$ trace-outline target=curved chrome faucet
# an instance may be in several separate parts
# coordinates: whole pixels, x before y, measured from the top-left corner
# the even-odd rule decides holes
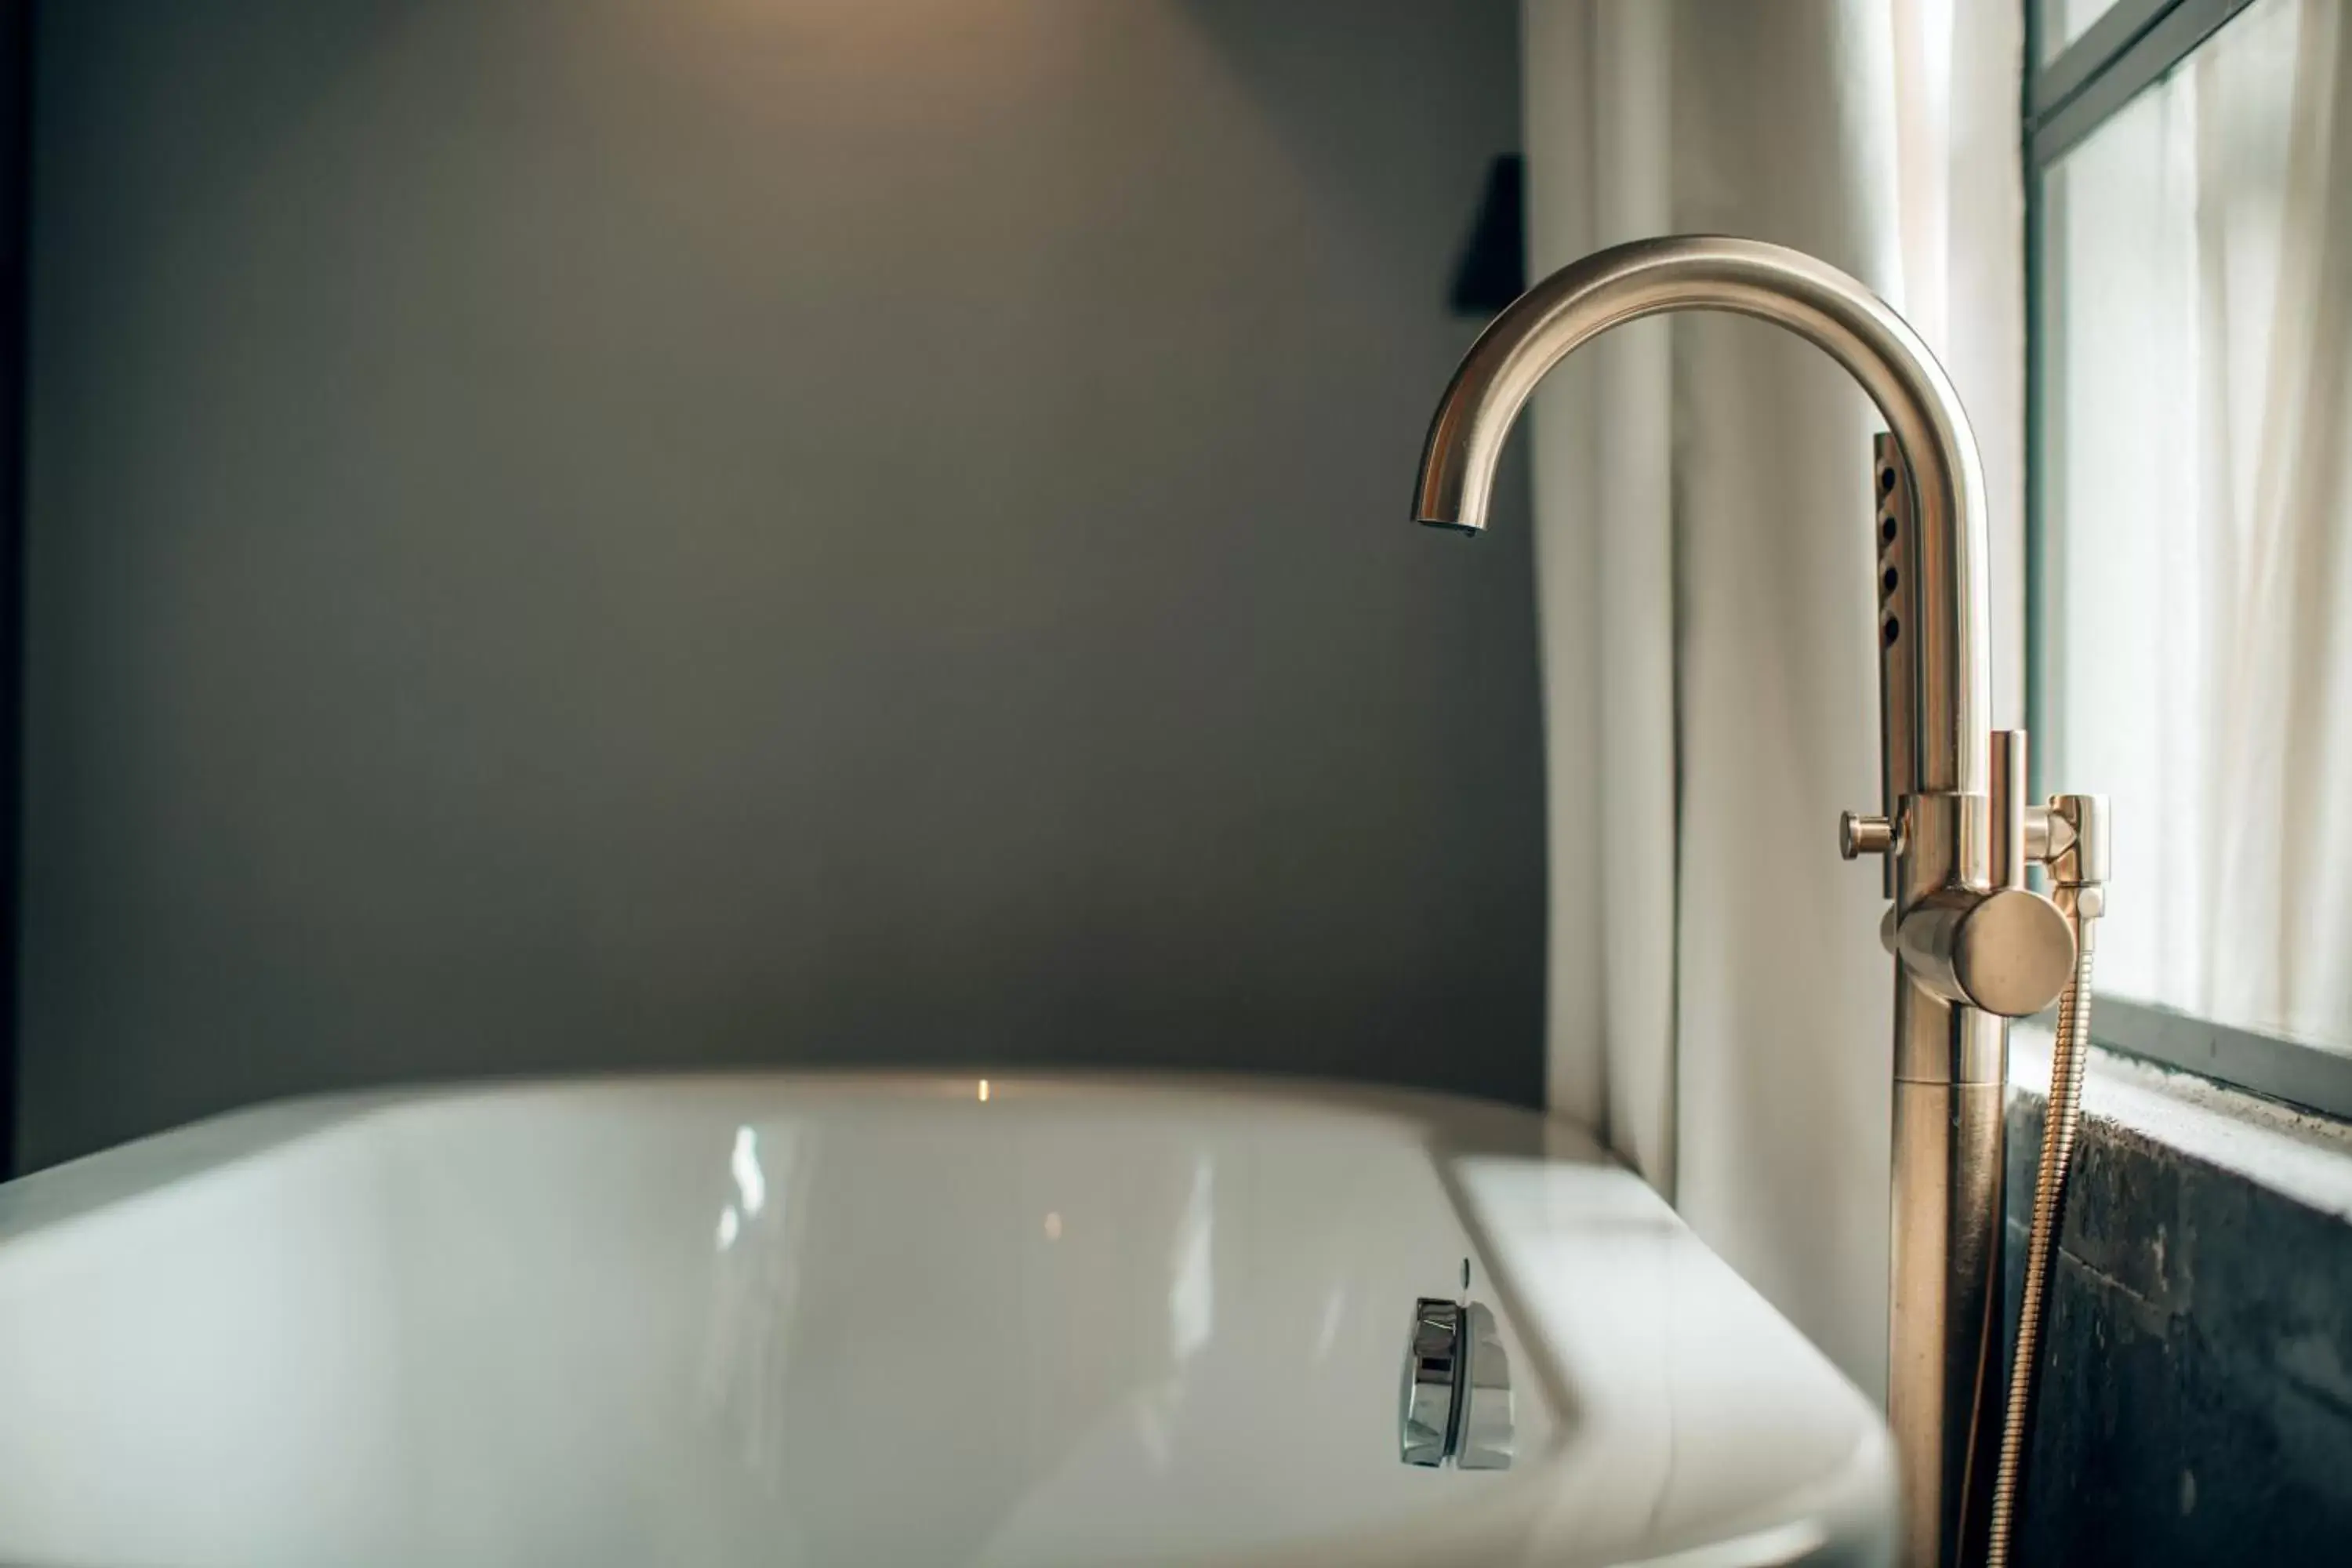
[[[1987,530],[1979,460],[1967,418],[1948,379],[1910,326],[1853,278],[1796,250],[1729,237],[1677,237],[1625,244],[1583,258],[1538,284],[1500,314],[1470,349],[1439,405],[1423,455],[1414,508],[1419,521],[1474,533],[1485,526],[1496,467],[1510,426],[1540,379],[1579,345],[1619,323],[1677,309],[1729,311],[1780,324],[1824,349],[1860,382],[1889,424],[1874,469],[1882,674],[1883,810],[1840,825],[1843,854],[1885,853],[1892,908],[1882,936],[1896,957],[1889,1405],[1904,1490],[1903,1562],[1927,1568],[1972,1561],[1980,1553],[2000,1392],[1997,1360],[2006,1018],[2037,1013],[2055,999],[2073,971],[2074,937],[2063,913],[2023,885],[2031,814],[2023,798],[2023,734],[1988,732]]]

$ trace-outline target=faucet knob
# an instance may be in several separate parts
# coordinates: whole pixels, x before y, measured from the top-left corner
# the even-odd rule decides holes
[[[1895,947],[1904,963],[1927,988],[1949,1000],[2004,1017],[2023,1017],[2040,1012],[2056,1000],[2072,974],[2076,955],[2074,932],[2064,913],[2050,900],[2021,888],[1971,889],[1951,888],[1929,895],[1905,910],[1895,927]]]
[[[1842,858],[1851,861],[1864,854],[1886,854],[1895,849],[1896,835],[1893,820],[1885,815],[1861,814],[1849,811],[1841,814],[1839,825],[1839,847]]]

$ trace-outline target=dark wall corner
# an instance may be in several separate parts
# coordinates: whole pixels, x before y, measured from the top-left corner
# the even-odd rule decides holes
[[[23,649],[23,542],[26,290],[28,282],[30,87],[33,0],[0,0],[0,927],[5,927],[5,952],[0,952],[0,1180],[16,1171],[18,1063],[19,883],[21,820]]]
[[[1450,289],[1449,303],[1455,313],[1485,318],[1504,310],[1526,289],[1525,158],[1521,153],[1497,155],[1490,164],[1481,199]]]

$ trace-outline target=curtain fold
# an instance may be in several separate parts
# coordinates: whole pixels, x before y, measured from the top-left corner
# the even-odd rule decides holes
[[[1876,805],[1877,751],[1869,469],[1875,410],[1826,355],[1776,329],[1745,320],[1685,314],[1622,327],[1557,371],[1536,400],[1533,449],[1552,837],[1550,1077],[1554,1107],[1600,1124],[1612,1147],[1671,1196],[1696,1229],[1870,1391],[1884,1387],[1891,972],[1874,936],[1882,903],[1875,868],[1842,864],[1829,847],[1837,810]],[[1801,247],[1857,274],[1906,311],[1945,359],[1978,425],[1991,481],[2007,645],[1997,661],[1997,708],[2017,712],[2015,576],[2021,384],[2021,202],[2014,132],[2021,30],[2015,8],[1911,0],[1525,0],[1530,271],[1538,276],[1600,245],[1661,232],[1727,231]]]
[[[1673,586],[1671,321],[1653,319],[1611,331],[1554,374],[1530,414],[1546,694],[1552,858],[1549,1074],[1552,1104],[1596,1126],[1620,1152],[1671,1196],[1674,1167],[1674,1000],[1676,840]],[[1525,14],[1531,273],[1540,274],[1605,246],[1671,231],[1670,5],[1536,3]]]
[[[2352,563],[2347,555],[2352,416],[2345,382],[2352,356],[2352,116],[2340,109],[2352,73],[2352,32],[2336,0],[2273,1],[2269,25],[2293,62],[2275,71],[2255,49],[2212,50],[2192,68],[2200,320],[2213,346],[2196,449],[2213,481],[2188,493],[2202,509],[2179,526],[2227,538],[2230,566],[2196,584],[2220,630],[2208,751],[2214,772],[2201,840],[2211,900],[2201,990],[2164,997],[2198,1013],[2341,1046],[2352,1045],[2352,891],[2340,869],[2352,863],[2352,804],[2339,797],[2352,767]],[[2282,121],[2284,148],[2270,147],[2264,121]],[[2283,106],[2274,92],[2282,79],[2294,83]],[[2149,979],[2169,992],[2174,982],[2160,971]]]

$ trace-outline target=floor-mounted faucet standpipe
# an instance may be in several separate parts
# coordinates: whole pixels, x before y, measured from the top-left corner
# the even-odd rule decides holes
[[[1986,493],[1973,437],[1950,381],[1907,323],[1853,278],[1805,254],[1759,242],[1717,237],[1679,237],[1625,244],[1584,258],[1539,282],[1497,317],[1469,350],[1438,406],[1424,448],[1414,498],[1417,521],[1473,534],[1484,529],[1497,462],[1509,429],[1538,382],[1575,348],[1614,325],[1664,312],[1692,309],[1735,312],[1787,328],[1826,350],[1864,386],[1890,427],[1875,468],[1874,567],[1880,586],[1882,811],[1843,823],[1843,851],[1886,856],[1887,944],[1895,956],[1888,1404],[1903,1491],[1902,1562],[1917,1568],[1976,1562],[1985,1539],[2001,1379],[1996,1353],[2007,1017],[2035,1014],[2056,998],[2074,969],[2075,945],[2068,915],[2023,886],[2023,849],[2031,826],[2018,778],[1990,765]]]

